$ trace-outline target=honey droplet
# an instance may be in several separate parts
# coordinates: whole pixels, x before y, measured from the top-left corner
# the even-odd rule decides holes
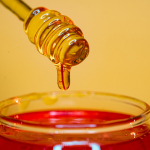
[[[56,65],[57,73],[57,79],[58,85],[61,90],[67,90],[69,88],[70,84],[70,69],[72,68],[68,67],[63,66],[65,65],[59,64],[61,65]]]

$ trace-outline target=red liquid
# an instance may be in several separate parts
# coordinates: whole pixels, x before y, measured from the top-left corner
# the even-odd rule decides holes
[[[71,135],[63,134],[50,135],[48,133],[43,136],[42,134],[36,134],[33,132],[27,132],[20,130],[22,129],[17,129],[9,127],[5,127],[1,125],[0,128],[0,150],[150,150],[150,131],[147,125],[141,125],[133,128],[124,130],[117,132],[108,132],[100,134]],[[30,121],[38,126],[42,126],[61,129],[64,128],[80,128],[84,129],[95,128],[101,125],[102,122],[114,120],[119,119],[123,119],[131,117],[131,116],[123,114],[106,112],[86,111],[45,111],[41,112],[35,112],[15,115],[11,117],[21,120],[24,125],[23,121]]]

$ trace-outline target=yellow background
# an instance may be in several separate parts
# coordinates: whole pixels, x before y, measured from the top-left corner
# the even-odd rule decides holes
[[[39,0],[33,1],[29,0],[25,0],[32,8],[40,6],[44,6],[50,9],[57,10],[63,14],[68,16],[73,20],[75,24],[81,28],[90,45],[90,53],[87,59],[79,65],[72,68],[71,73],[71,85],[69,90],[82,90],[99,91],[127,95],[141,99],[150,104],[150,0],[125,0],[127,1],[119,0]],[[34,92],[59,91],[57,84],[56,70],[53,64],[45,57],[38,53],[34,45],[30,43],[26,35],[23,30],[23,23],[9,11],[0,4],[0,100],[1,100],[11,97]]]

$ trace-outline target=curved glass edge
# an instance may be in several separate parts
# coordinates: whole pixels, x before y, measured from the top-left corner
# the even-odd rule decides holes
[[[57,92],[37,93],[33,93],[21,96],[11,98],[0,102],[0,124],[5,126],[22,130],[32,132],[37,132],[49,134],[94,134],[101,133],[110,132],[128,129],[131,128],[141,125],[145,123],[149,120],[150,116],[150,106],[146,103],[138,99],[127,96],[114,94],[108,93],[99,92],[81,91],[61,92]],[[122,119],[113,121],[105,122],[107,123],[102,123],[102,125],[107,125],[102,127],[104,128],[99,127],[86,129],[66,129],[68,128],[63,129],[55,128],[51,128],[43,126],[38,126],[37,124],[26,122],[24,121],[22,125],[22,121],[3,115],[1,112],[2,109],[15,104],[19,104],[17,103],[22,99],[27,98],[25,99],[35,100],[41,98],[46,95],[57,95],[58,97],[61,96],[65,97],[66,96],[75,96],[79,97],[91,95],[96,96],[105,96],[117,98],[120,98],[120,100],[128,99],[129,101],[133,101],[139,103],[138,108],[140,104],[143,111],[144,112],[139,115],[131,118],[126,119]],[[127,103],[131,104],[127,101],[126,103]],[[143,105],[144,108],[142,108]]]

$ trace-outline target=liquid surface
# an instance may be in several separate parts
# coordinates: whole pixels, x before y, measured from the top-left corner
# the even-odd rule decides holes
[[[32,10],[29,14],[27,18],[24,23],[24,29],[30,41],[36,45],[38,51],[42,54],[47,57],[55,64],[57,71],[57,76],[58,81],[57,81],[59,88],[63,90],[67,90],[69,88],[70,82],[70,71],[71,67],[76,65],[80,63],[88,56],[89,52],[89,47],[88,42],[84,39],[82,31],[77,27],[69,17],[62,15],[58,12],[54,10],[47,10],[49,9],[43,7],[39,7]]]
[[[5,128],[2,126],[0,126],[0,149],[11,150],[149,150],[150,148],[149,142],[150,140],[149,128],[145,125],[141,125],[130,129],[122,130],[118,132],[105,132],[102,134],[91,134],[79,135],[69,134],[71,135],[63,134],[58,134],[52,135],[48,134],[44,135],[40,133],[36,134],[33,132],[22,131],[21,129],[15,129]],[[50,128],[56,128],[60,129],[65,128],[70,129],[68,128],[75,129],[84,129],[95,128],[101,125],[101,123],[118,119],[125,119],[133,116],[123,114],[107,112],[85,111],[75,111],[51,111],[35,112],[23,114],[18,114],[10,117],[21,120],[24,125],[24,121],[32,123],[38,126],[44,126]],[[9,140],[8,137],[12,139],[14,140]],[[8,138],[1,137],[3,136]]]

